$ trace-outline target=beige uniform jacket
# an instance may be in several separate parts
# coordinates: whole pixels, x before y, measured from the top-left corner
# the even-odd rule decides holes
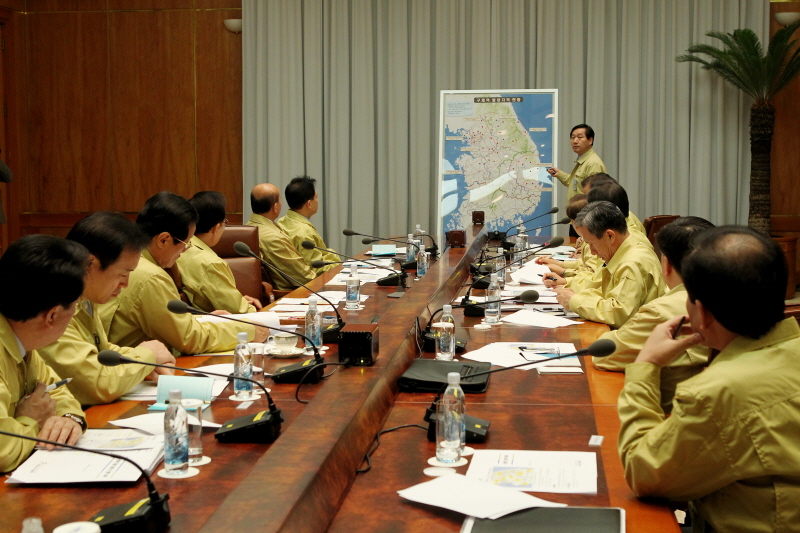
[[[181,299],[173,280],[165,270],[156,264],[148,250],[144,250],[138,266],[130,275],[129,286],[122,291],[120,296],[99,307],[100,314],[104,325],[107,329],[109,341],[122,346],[135,346],[146,340],[158,340],[181,353],[192,354],[217,352],[233,349],[237,343],[237,332],[242,331],[247,332],[250,340],[256,335],[254,326],[233,322],[215,323],[199,322],[189,314],[173,314],[167,308],[168,301]]]
[[[15,416],[16,406],[25,396],[33,391],[38,381],[47,385],[57,382],[60,378],[53,369],[47,366],[35,349],[22,356],[16,336],[7,320],[0,314],[0,430],[32,437],[36,437],[41,429],[37,421],[27,416]],[[35,446],[35,442],[0,435],[0,472],[7,472],[13,470],[27,458]],[[62,386],[51,392],[51,397],[57,401],[56,414],[60,416],[70,413],[86,418],[78,401],[72,396],[67,387]]]
[[[123,347],[110,344],[96,305],[86,300],[78,303],[78,310],[64,333],[57,342],[38,351],[48,365],[54,369],[59,376],[73,378],[67,386],[74,396],[82,405],[91,405],[109,403],[121,396],[138,384],[153,371],[153,367],[131,364],[110,367],[102,365],[97,358],[99,352],[105,350],[113,350],[129,358],[145,362],[156,363],[156,358],[152,351],[144,347]]]
[[[265,261],[272,264],[300,282],[305,284],[314,279],[317,275],[300,253],[296,250],[289,237],[274,223],[269,219],[260,215],[252,214],[247,224],[258,228],[261,257]],[[278,290],[292,290],[300,285],[285,278],[273,270],[271,276]]]
[[[581,183],[585,178],[598,173],[606,173],[606,168],[603,162],[591,147],[589,150],[577,158],[573,169],[570,174],[561,171],[556,174],[556,178],[568,188],[567,196],[568,200],[577,194],[582,193]]]
[[[332,261],[341,261],[340,256],[337,254],[316,249],[308,250],[302,247],[302,242],[306,240],[313,242],[316,246],[327,249],[327,246],[309,219],[293,210],[289,210],[285,216],[279,218],[276,223],[291,240],[295,248],[304,258],[310,266],[313,260]],[[338,266],[338,264],[326,265],[317,269],[311,269],[318,275]]]
[[[224,310],[234,314],[257,312],[256,308],[244,299],[242,295],[237,289],[234,276],[228,263],[217,255],[207,244],[194,235],[190,241],[193,246],[187,249],[177,260],[177,265],[183,285],[183,292],[188,298],[192,306],[207,312],[218,310]]]
[[[607,324],[618,329],[635,314],[641,306],[666,293],[666,286],[662,276],[660,263],[652,249],[629,234],[608,263],[598,271],[599,283],[583,289],[572,296],[569,302],[570,309],[585,319]]]
[[[611,339],[616,343],[616,350],[612,355],[600,358],[594,356],[593,361],[595,368],[612,371],[624,371],[627,365],[634,362],[640,351],[656,326],[673,317],[686,314],[687,291],[681,283],[663,295],[642,306],[636,314],[618,329],[604,333],[600,338]],[[662,407],[667,413],[671,411],[672,401],[677,384],[699,373],[708,361],[709,349],[699,344],[690,348],[661,371],[661,399]]]
[[[597,287],[600,283],[599,270],[603,265],[603,261],[597,256],[591,253],[589,245],[584,242],[585,247],[583,268],[577,269],[573,275],[567,279],[565,286],[576,292],[589,287]],[[626,221],[630,235],[653,249],[652,245],[644,232],[643,226],[636,216],[630,211]]]
[[[715,531],[729,533],[800,532],[800,375],[800,329],[794,317],[778,322],[762,339],[736,338],[713,359],[706,370],[678,385],[670,418],[666,418],[660,407],[659,368],[652,363],[633,363],[626,368],[626,380],[618,402],[621,424],[618,445],[627,481],[637,495],[666,497],[676,500],[690,500],[696,517],[695,531],[703,531],[703,520]]]

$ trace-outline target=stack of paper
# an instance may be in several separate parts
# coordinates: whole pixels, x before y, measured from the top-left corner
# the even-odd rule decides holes
[[[574,344],[568,343],[537,343],[515,342],[495,342],[465,353],[461,356],[462,358],[481,362],[488,362],[495,366],[508,367],[522,364],[526,361],[531,361],[531,364],[518,367],[521,371],[541,367],[576,368],[578,372],[582,372],[578,356],[573,356],[555,360],[549,359],[559,355],[572,353],[576,351]]]
[[[134,429],[139,430],[157,436],[163,436],[164,432],[164,419],[165,413],[161,412],[156,412],[117,420],[109,422],[119,427]],[[218,428],[222,426],[220,424],[203,419],[202,423],[203,427],[212,428]],[[197,425],[197,419],[193,416],[189,414],[189,423],[192,425]]]
[[[140,471],[126,461],[92,453],[65,449],[39,450],[34,453],[10,475],[6,483],[60,483],[137,481],[141,475]],[[89,430],[82,436],[76,445],[93,449],[106,451],[129,458],[135,462],[150,474],[163,458],[163,439],[145,435],[136,431],[127,430]]]
[[[502,321],[515,324],[539,327],[544,328],[555,328],[583,323],[539,311],[531,311],[523,309],[501,319]]]
[[[365,270],[359,269],[358,273],[361,284],[372,283],[376,282],[377,280],[395,273],[393,270],[377,268],[371,268],[373,269]],[[326,283],[328,285],[346,285],[346,279],[350,276],[349,272],[340,272],[333,278]]]
[[[440,507],[475,517],[495,519],[517,511],[534,507],[562,507],[566,504],[551,502],[510,489],[499,487],[458,474],[446,475],[397,492],[400,496],[411,501]]]

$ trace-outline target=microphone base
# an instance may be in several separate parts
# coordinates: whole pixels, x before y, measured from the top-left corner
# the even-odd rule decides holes
[[[435,353],[436,339],[435,333],[429,331],[423,333],[423,338],[422,351],[429,353]],[[455,353],[465,353],[466,342],[456,340],[455,347]]]
[[[325,361],[321,357],[320,360],[312,359],[299,363],[294,364],[278,369],[270,378],[276,383],[284,383],[297,384],[302,380],[304,384],[314,384],[319,383],[325,368],[317,364]],[[303,378],[308,372],[308,376]]]
[[[485,274],[489,272],[494,268],[489,262],[485,262],[471,263],[470,266],[470,274],[481,273]]]
[[[472,288],[479,290],[484,290],[488,288],[490,281],[490,276],[482,276],[477,278],[477,281],[474,275],[473,278]]]
[[[464,307],[464,316],[471,317],[485,317],[485,306],[473,305],[477,303],[470,300],[462,300],[461,305],[465,305],[468,307]]]
[[[95,514],[89,521],[99,525],[103,533],[160,533],[167,530],[171,519],[168,502],[169,494],[159,495],[158,503],[154,503],[147,497],[142,504],[141,500],[120,505],[105,509]]]
[[[322,331],[322,340],[323,344],[338,343],[340,338],[340,333],[342,329],[346,324],[343,322],[338,322],[329,326]]]
[[[400,274],[393,274],[377,280],[376,283],[379,286],[400,286],[402,278]]]
[[[270,443],[275,441],[279,435],[283,419],[280,409],[273,413],[267,410],[254,414],[243,416],[224,423],[220,429],[215,433],[215,438],[221,443]]]
[[[414,261],[410,261],[402,262],[400,264],[402,270],[416,270],[417,268],[417,263],[415,259]]]
[[[497,240],[501,240],[501,241],[506,239],[507,232],[505,231],[489,231],[488,234],[488,240],[491,241]]]
[[[464,418],[465,426],[465,439],[467,443],[482,443],[486,441],[490,424],[490,421],[477,418],[466,414]],[[433,404],[427,408],[424,420],[429,423],[427,437],[430,442],[436,442],[436,427],[435,404]]]

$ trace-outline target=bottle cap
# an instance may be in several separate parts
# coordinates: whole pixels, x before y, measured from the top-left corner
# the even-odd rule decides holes
[[[413,239],[413,234],[408,234],[408,239]]]
[[[417,229],[419,230],[421,225],[420,224],[416,224],[416,229]]]
[[[351,269],[350,267],[351,275],[357,275],[358,272],[357,267],[358,266],[355,262],[354,264],[351,264]]]
[[[499,255],[504,253],[504,251],[503,247],[498,247],[497,251]]]
[[[449,385],[459,385],[461,376],[458,372],[451,372],[447,374],[447,381]]]
[[[182,398],[182,390],[180,389],[173,389],[169,391],[169,399],[170,403],[177,402],[175,403],[180,403],[180,402]]]
[[[237,336],[238,343],[247,343],[249,339],[249,336],[247,332],[239,332]]]
[[[447,305],[443,305],[443,313],[446,314],[451,314],[452,312],[452,305],[446,304]]]
[[[309,297],[308,300],[308,304],[310,308],[315,309],[316,309],[317,302],[317,298],[313,297]]]
[[[497,273],[491,273],[490,278],[490,282],[496,282],[498,278],[498,277]]]

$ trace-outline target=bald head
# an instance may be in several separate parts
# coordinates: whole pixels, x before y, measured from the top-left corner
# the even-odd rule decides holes
[[[280,213],[281,208],[280,193],[277,186],[267,183],[255,185],[251,193],[251,208],[253,213],[261,215],[274,221]]]

